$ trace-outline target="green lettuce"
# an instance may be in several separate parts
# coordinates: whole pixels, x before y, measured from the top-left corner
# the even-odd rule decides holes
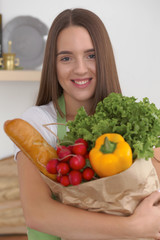
[[[67,126],[69,129],[64,138],[64,142],[66,140],[74,141],[78,138],[82,138],[88,141],[90,149],[94,147],[96,139],[101,135],[105,133],[120,133],[123,137],[129,144],[132,149],[133,154],[133,158],[145,158],[146,160],[153,157],[153,147],[160,147],[160,110],[156,107],[154,103],[150,103],[148,98],[143,98],[143,100],[138,102],[135,97],[129,97],[116,93],[112,93],[107,97],[98,103],[94,115],[88,116],[83,106],[79,109],[75,118],[73,121],[68,121]]]

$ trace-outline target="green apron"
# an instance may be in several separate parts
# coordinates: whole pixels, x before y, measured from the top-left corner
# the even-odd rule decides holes
[[[35,230],[30,228],[27,228],[28,232],[27,230],[28,240],[62,240],[60,239],[62,238],[58,237],[41,232]],[[59,138],[59,139],[63,139],[64,134],[65,136],[66,130],[66,126],[62,125],[58,125],[57,128],[57,134]],[[65,114],[65,103],[63,95],[58,99],[58,101],[59,105],[63,113]],[[57,121],[58,123],[62,123],[65,124],[66,122],[66,118],[64,117],[63,119],[59,114],[58,112],[57,115]],[[54,200],[54,195],[53,198]]]

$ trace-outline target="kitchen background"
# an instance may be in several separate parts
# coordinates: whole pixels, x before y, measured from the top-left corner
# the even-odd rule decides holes
[[[49,29],[53,20],[59,12],[67,8],[72,8],[77,7],[86,8],[95,12],[103,21],[107,29],[111,39],[117,64],[118,72],[121,85],[124,95],[133,96],[137,97],[139,101],[144,97],[148,97],[150,101],[155,103],[158,108],[160,108],[160,22],[160,0],[83,0],[79,1],[75,0],[44,0],[29,0],[25,1],[17,0],[0,0],[0,14],[2,14],[2,25],[4,29],[6,24],[16,17],[21,16],[31,16],[37,18],[48,26]],[[13,144],[5,134],[3,130],[3,124],[6,120],[18,117],[29,107],[35,104],[36,96],[38,91],[39,83],[38,81],[5,81],[1,80],[0,83],[0,159],[13,155]],[[42,65],[35,68],[30,67],[31,70],[41,70]]]

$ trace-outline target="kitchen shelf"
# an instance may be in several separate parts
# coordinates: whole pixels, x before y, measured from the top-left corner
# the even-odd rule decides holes
[[[41,73],[41,71],[39,70],[0,70],[0,81],[40,81]]]

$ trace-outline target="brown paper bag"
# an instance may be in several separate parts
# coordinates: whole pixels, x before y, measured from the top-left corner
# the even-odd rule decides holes
[[[138,204],[147,196],[154,191],[159,189],[160,185],[156,171],[152,164],[151,159],[147,160],[143,159],[137,159],[130,168],[116,175],[95,180],[80,184],[76,186],[71,186],[65,187],[58,183],[51,180],[43,175],[44,180],[49,186],[52,191],[58,198],[62,203],[91,211],[109,213],[109,214],[125,216],[131,215]]]

